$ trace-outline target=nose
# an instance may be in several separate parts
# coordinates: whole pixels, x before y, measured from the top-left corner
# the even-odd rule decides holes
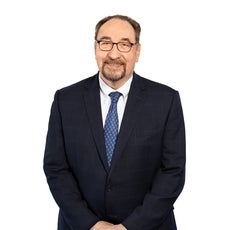
[[[117,44],[113,44],[113,45],[112,49],[108,52],[108,54],[111,58],[115,58],[120,56],[120,52],[117,47]]]

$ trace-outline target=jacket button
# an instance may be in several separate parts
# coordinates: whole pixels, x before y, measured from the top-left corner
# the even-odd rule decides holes
[[[111,190],[111,186],[109,185],[107,185],[106,190],[108,192],[112,191]]]

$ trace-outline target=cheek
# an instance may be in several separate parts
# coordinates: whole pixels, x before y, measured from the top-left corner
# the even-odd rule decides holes
[[[132,70],[134,68],[135,64],[136,63],[138,59],[135,57],[132,58],[128,60],[126,60],[127,62],[127,68]]]
[[[104,57],[103,57],[97,53],[95,53],[95,58],[99,69],[101,69],[103,64]]]

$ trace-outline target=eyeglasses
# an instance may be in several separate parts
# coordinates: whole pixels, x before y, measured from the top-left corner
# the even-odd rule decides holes
[[[121,42],[117,42],[117,43],[110,41],[96,40],[97,44],[98,42],[99,48],[103,51],[111,51],[113,49],[114,45],[116,45],[118,50],[121,52],[127,53],[131,50],[132,46],[133,46],[137,43],[132,43],[127,41]]]

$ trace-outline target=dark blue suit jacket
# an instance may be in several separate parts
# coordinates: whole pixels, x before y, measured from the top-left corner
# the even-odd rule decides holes
[[[50,189],[56,202],[60,208],[58,226],[58,230],[88,230],[99,220],[109,221],[115,224],[121,223],[129,230],[171,230],[176,228],[173,212],[173,205],[183,188],[185,177],[185,131],[183,114],[179,94],[176,90],[161,84],[143,78],[134,73],[134,77],[131,86],[112,162],[110,169],[107,164],[103,132],[98,74],[75,84],[57,91],[52,106],[47,137],[44,161],[44,169]]]

